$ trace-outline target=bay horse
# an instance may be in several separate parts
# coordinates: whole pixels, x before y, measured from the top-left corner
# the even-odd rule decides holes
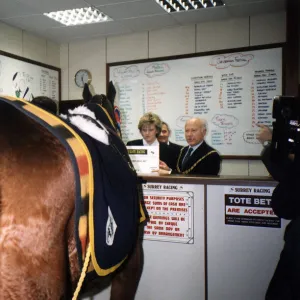
[[[75,186],[74,173],[68,153],[60,141],[45,128],[17,110],[0,102],[0,300],[51,300],[70,299],[76,286],[81,271],[78,264],[78,257],[74,235],[74,209]],[[127,260],[120,269],[111,276],[111,300],[133,300],[135,295],[141,273],[141,244],[138,239],[136,244]],[[89,292],[89,283],[84,286],[84,292]],[[98,285],[93,283],[94,288]]]

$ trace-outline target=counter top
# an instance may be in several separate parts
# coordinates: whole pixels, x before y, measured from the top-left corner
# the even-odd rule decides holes
[[[139,178],[143,181],[158,182],[177,183],[196,184],[216,184],[214,185],[223,184],[228,184],[233,185],[237,184],[242,185],[252,185],[256,184],[261,185],[265,183],[277,185],[277,183],[272,177],[268,176],[229,176],[231,175],[225,176],[203,176],[175,174],[167,175],[160,175],[156,173],[150,174],[139,174]]]

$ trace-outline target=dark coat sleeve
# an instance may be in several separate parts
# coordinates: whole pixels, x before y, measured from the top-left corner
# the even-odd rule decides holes
[[[278,217],[286,219],[293,219],[300,216],[300,188],[299,184],[300,182],[298,177],[298,180],[292,179],[288,182],[289,181],[280,182],[276,187],[273,192],[271,206],[274,212]]]
[[[288,180],[289,176],[289,175],[292,171],[293,167],[293,165],[292,161],[288,159],[288,158],[275,161],[272,161],[271,156],[271,148],[272,147],[268,146],[263,149],[261,156],[261,158],[263,162],[269,173],[270,173],[274,180],[279,181],[283,181]]]
[[[164,143],[160,143],[160,160],[166,163],[170,169],[171,168],[172,170],[176,169],[176,165],[179,154],[182,147],[176,144],[171,143],[168,145]]]
[[[300,216],[300,177],[297,170],[296,165],[290,160],[288,158],[275,161],[271,160],[271,151],[270,147],[266,147],[262,153],[262,160],[268,171],[272,176],[275,180],[280,181],[274,190],[272,197],[271,206],[274,212],[278,217],[288,219],[293,219],[296,217]]]

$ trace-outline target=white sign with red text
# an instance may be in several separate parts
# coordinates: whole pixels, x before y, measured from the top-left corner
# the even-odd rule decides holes
[[[185,185],[181,184],[153,183],[143,184],[144,203],[149,215],[150,220],[144,230],[144,240],[155,240],[173,242],[186,243],[190,244],[194,242],[193,218],[194,198],[194,192],[191,188],[191,185]]]

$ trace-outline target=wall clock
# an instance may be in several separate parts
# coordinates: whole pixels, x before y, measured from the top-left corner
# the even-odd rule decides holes
[[[85,83],[90,84],[92,80],[92,76],[90,72],[88,70],[84,69],[81,69],[76,72],[74,80],[75,80],[75,84],[80,88],[83,88]]]

